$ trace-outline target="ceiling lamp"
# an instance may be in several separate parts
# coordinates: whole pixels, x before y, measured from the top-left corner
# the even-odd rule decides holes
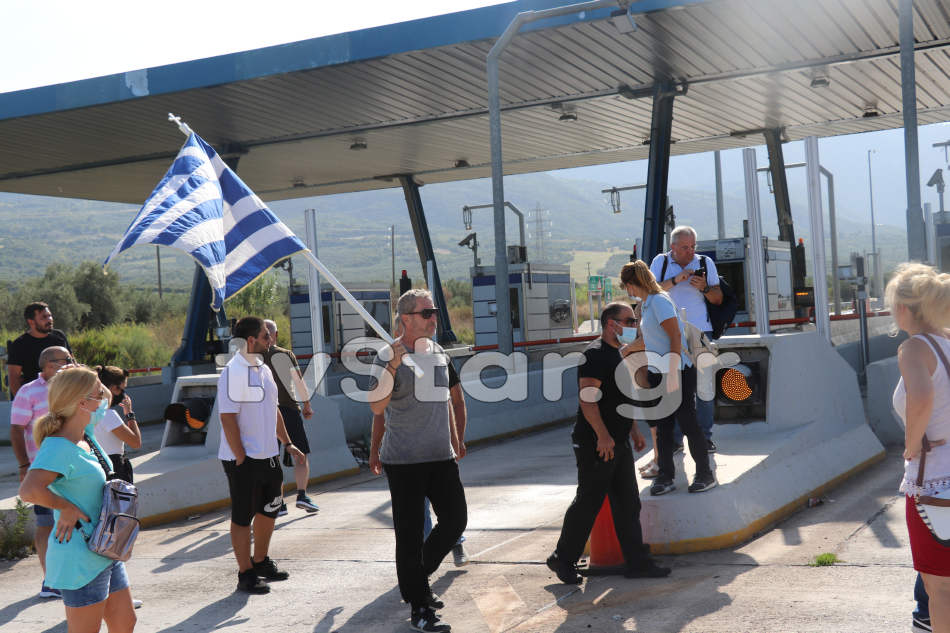
[[[812,77],[810,83],[810,87],[814,89],[821,88],[826,88],[831,84],[826,69],[820,68],[813,71]]]
[[[864,105],[862,117],[865,118],[871,118],[881,116],[876,102],[869,102]]]
[[[577,113],[574,111],[565,111],[559,116],[558,120],[562,122],[570,122],[577,121],[578,119]]]
[[[350,150],[359,151],[367,149],[367,142],[363,139],[358,138],[353,141],[349,147]]]
[[[462,158],[456,160],[453,165],[454,168],[458,169],[470,167],[470,163],[466,159]]]

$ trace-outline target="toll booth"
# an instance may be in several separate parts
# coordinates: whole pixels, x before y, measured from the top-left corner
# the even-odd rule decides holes
[[[514,342],[541,341],[571,336],[573,332],[573,316],[574,306],[569,266],[564,265],[517,263],[511,263],[509,269],[511,319]],[[470,269],[472,280],[472,293],[475,346],[497,345],[498,341],[498,322],[494,267],[475,266]]]
[[[723,239],[699,241],[696,246],[697,254],[708,256],[714,261],[719,275],[725,278],[734,290],[737,298],[737,311],[734,322],[740,323],[754,320],[754,298],[752,290],[754,285],[750,280],[751,273],[748,248],[749,238],[727,238]],[[765,263],[770,320],[781,319],[791,319],[795,317],[795,299],[793,290],[792,263],[792,255],[790,246],[787,242],[764,238],[762,243],[765,255]],[[743,334],[753,332],[754,328],[742,327],[728,329],[726,334]]]
[[[945,273],[950,272],[950,212],[944,211],[933,213],[933,233],[932,237],[934,246],[934,254],[935,258],[933,264],[939,271]]]
[[[343,297],[328,284],[323,284],[321,288],[322,321],[323,329],[323,351],[329,353],[339,353],[348,342],[359,337],[379,337],[376,333],[348,303]],[[299,356],[313,354],[309,290],[306,285],[295,285],[290,292],[290,311],[291,343],[294,353]],[[389,288],[376,285],[348,285],[347,289],[373,317],[381,325],[388,331],[392,332],[392,302]],[[309,359],[300,359],[300,364],[303,369],[309,364]]]

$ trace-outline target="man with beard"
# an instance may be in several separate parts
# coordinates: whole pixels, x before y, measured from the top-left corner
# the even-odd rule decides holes
[[[48,347],[59,346],[71,351],[66,335],[61,331],[53,328],[53,317],[46,302],[39,301],[28,304],[23,312],[29,330],[10,343],[8,350],[8,378],[11,400],[21,386],[36,379],[40,373],[39,359],[40,353]]]

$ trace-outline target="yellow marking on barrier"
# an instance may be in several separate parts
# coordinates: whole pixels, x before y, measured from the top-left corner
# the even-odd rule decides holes
[[[201,514],[230,506],[230,497],[201,504],[194,505],[140,518],[141,527],[148,528],[184,519],[195,514]],[[308,484],[320,483],[347,476],[358,474],[360,469],[356,467],[309,479]],[[284,484],[284,491],[296,490],[296,483]]]
[[[883,451],[847,471],[797,498],[774,511],[755,520],[742,529],[719,535],[650,545],[651,552],[655,554],[680,554],[728,548],[748,541],[767,528],[797,511],[806,503],[808,498],[822,495],[868,467],[883,460],[887,453]]]

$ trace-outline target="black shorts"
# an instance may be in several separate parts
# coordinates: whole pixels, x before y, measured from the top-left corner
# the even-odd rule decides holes
[[[256,459],[247,457],[239,467],[234,460],[221,460],[227,476],[232,509],[232,523],[242,526],[249,526],[255,514],[260,514],[275,519],[283,501],[283,472],[278,462],[278,456],[265,459]]]
[[[283,418],[287,432],[292,443],[305,454],[310,454],[310,449],[308,439],[304,427],[304,422],[300,410],[296,407],[291,407],[279,406],[279,410]]]

